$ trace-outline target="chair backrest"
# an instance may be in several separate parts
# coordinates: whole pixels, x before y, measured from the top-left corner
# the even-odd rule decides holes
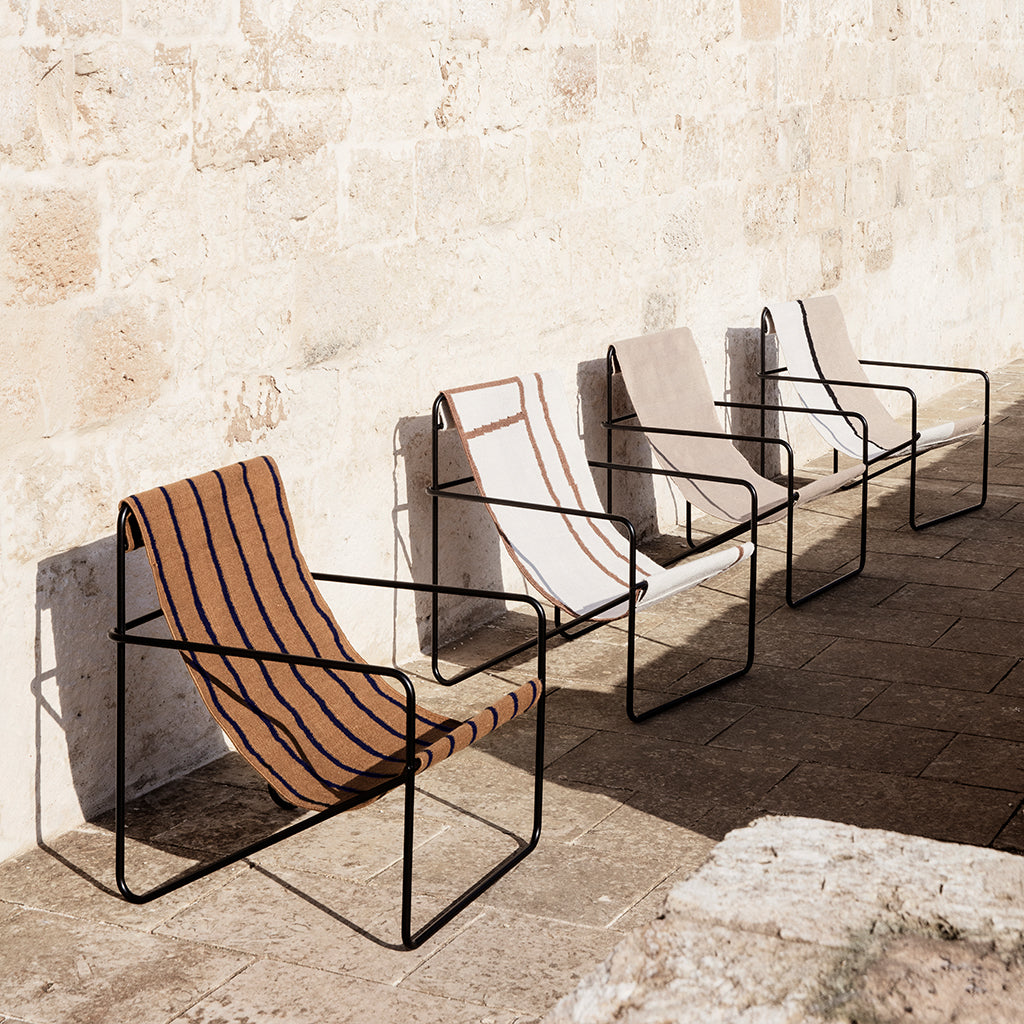
[[[639,423],[645,426],[719,433],[723,431],[702,361],[690,330],[684,327],[616,342],[613,349]],[[652,433],[647,436],[661,467],[679,472],[726,476],[748,481],[756,488],[760,506],[786,501],[787,490],[758,475],[729,439],[670,435]],[[733,522],[744,522],[750,518],[750,500],[746,489],[716,482],[695,480],[685,476],[671,478],[687,501],[708,513]]]
[[[790,375],[815,379],[810,383],[794,384],[801,402],[807,409],[827,409],[859,413],[867,419],[869,440],[868,457],[873,458],[910,442],[910,431],[895,421],[872,389],[826,383],[837,380],[867,383],[868,379],[853,349],[839,303],[833,294],[773,305],[765,308],[764,317],[769,333],[774,331],[780,350],[780,357]],[[858,420],[837,416],[816,416],[812,416],[816,429],[831,446],[857,459],[863,456],[862,426]]]
[[[580,510],[603,510],[573,417],[556,376],[549,372],[443,391],[450,416],[459,432],[481,495]],[[611,522],[503,506],[487,505],[513,561],[542,595],[573,615],[585,614],[629,588],[629,543]],[[637,582],[659,573],[661,568],[638,552]],[[616,618],[625,611],[621,607],[598,618]]]
[[[144,543],[164,616],[173,639],[363,663],[336,623],[299,550],[281,479],[272,459],[257,458],[129,497],[123,503],[130,513],[128,544]],[[399,774],[404,766],[405,700],[385,680],[369,673],[339,672],[221,655],[184,653],[184,660],[207,707],[240,753],[288,800],[303,807],[323,807],[347,800]],[[446,732],[445,720],[419,710],[423,744]]]

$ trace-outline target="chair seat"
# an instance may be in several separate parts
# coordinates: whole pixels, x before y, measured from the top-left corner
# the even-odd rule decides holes
[[[919,430],[918,443],[918,451],[955,443],[973,437],[984,426],[984,416],[979,414],[932,426]]]
[[[638,610],[650,607],[659,602],[697,586],[750,557],[754,552],[754,545],[749,542],[730,544],[701,557],[683,561],[667,568],[661,567],[641,553],[637,554],[638,571],[642,566],[647,587],[638,600]],[[619,591],[609,588],[606,592],[588,602],[581,607],[570,609],[575,615],[589,615],[592,611],[613,598]],[[628,597],[624,596],[622,602],[601,613],[594,615],[594,619],[609,621],[625,616],[628,611]]]

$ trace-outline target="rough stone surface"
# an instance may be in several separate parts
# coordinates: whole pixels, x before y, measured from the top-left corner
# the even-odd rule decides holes
[[[765,818],[728,835],[698,872],[672,888],[662,917],[626,937],[603,964],[545,1016],[543,1024],[652,1024],[663,1021],[780,1024],[905,1020],[981,1024],[1012,1024],[1019,1019],[1024,990],[1024,920],[1019,912],[1024,888],[1024,862],[1013,855],[801,818]]]

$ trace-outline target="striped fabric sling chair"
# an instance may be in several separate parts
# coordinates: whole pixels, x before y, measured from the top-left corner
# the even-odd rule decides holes
[[[128,497],[121,503],[117,524],[117,627],[109,633],[117,645],[117,785],[115,815],[117,885],[128,901],[145,903],[344,811],[364,805],[397,788],[405,790],[401,933],[406,948],[417,947],[536,847],[541,826],[545,650],[543,609],[535,600],[521,596],[310,572],[299,550],[279,471],[271,458],[256,458]],[[143,892],[134,892],[126,880],[126,657],[128,645],[178,649],[204,703],[238,752],[265,780],[276,802],[308,813],[283,829]],[[320,592],[318,581],[525,601],[538,615],[537,676],[461,723],[419,706],[411,678],[396,668],[365,663],[353,650]],[[415,776],[531,709],[535,708],[536,741],[532,836],[426,924],[414,931],[411,919]],[[159,608],[127,621],[126,559],[130,550],[144,547],[156,586]],[[162,617],[167,628],[158,636],[139,628]]]
[[[757,491],[757,521],[769,523],[786,518],[786,601],[793,608],[859,574],[866,561],[867,494],[865,460],[832,475],[816,478],[797,488],[794,483],[794,452],[787,440],[724,432],[717,408],[762,409],[760,404],[714,400],[697,346],[688,328],[679,328],[617,342],[608,349],[606,364],[606,417],[607,462],[612,463],[615,431],[644,432],[659,464],[670,473],[686,504],[686,537],[695,552],[729,539],[745,529],[751,514],[750,504],[736,487],[704,479],[702,475],[713,471],[733,480],[744,480]],[[796,598],[793,593],[794,510],[855,482],[861,479],[861,501],[857,566]],[[785,483],[779,483],[756,472],[734,445],[737,440],[777,446],[785,457]],[[691,508],[736,525],[700,544],[693,543]],[[615,415],[615,373],[620,373],[633,410]],[[612,508],[613,470],[606,470],[607,501]],[[802,412],[806,410],[772,405],[775,411]]]
[[[433,406],[432,562],[434,583],[439,577],[439,523],[442,498],[481,503],[488,509],[506,550],[529,584],[554,607],[554,624],[546,636],[573,639],[616,619],[627,619],[625,699],[627,716],[635,723],[673,707],[697,694],[746,672],[753,662],[755,609],[756,521],[750,524],[751,541],[727,546],[665,569],[638,550],[636,530],[628,518],[603,511],[575,421],[556,376],[546,372],[442,391]],[[739,669],[644,710],[637,710],[634,671],[637,611],[705,582],[743,560],[750,560],[746,651]],[[443,481],[439,480],[438,436],[447,424],[456,427],[473,476]],[[466,670],[458,678],[489,668],[523,651],[525,644]],[[435,599],[432,643],[434,672],[439,680],[437,610]],[[746,485],[752,502],[754,489]]]
[[[812,413],[814,426],[833,451],[833,465],[837,466],[840,452],[858,458],[866,445],[870,479],[910,462],[909,524],[916,531],[983,507],[987,497],[989,452],[990,386],[988,375],[980,369],[929,364],[860,359],[853,349],[839,302],[833,294],[764,307],[761,319],[761,391],[763,400],[769,380],[792,382],[800,401],[807,406],[839,411],[845,416],[825,418]],[[982,438],[980,500],[925,520],[919,519],[917,511],[918,458],[922,453],[973,438],[981,430]],[[915,391],[905,384],[870,382],[863,367],[878,367],[890,371],[921,371],[981,377],[984,393],[983,411],[957,420],[924,427],[918,424],[918,400]],[[880,399],[884,393],[904,395],[909,402],[909,426],[897,421]],[[784,365],[768,368],[768,339],[774,335]]]

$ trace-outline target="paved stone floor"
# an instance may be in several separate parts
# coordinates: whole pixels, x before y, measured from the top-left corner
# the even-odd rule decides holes
[[[624,633],[615,625],[550,652],[544,833],[535,853],[423,947],[411,953],[397,949],[401,801],[393,796],[346,815],[143,908],[113,896],[111,822],[101,818],[0,867],[0,1022],[102,1024],[289,1022],[535,1022],[630,930],[657,917],[672,884],[697,869],[726,833],[766,813],[811,817],[1024,853],[1024,362],[994,373],[990,501],[983,510],[917,534],[907,528],[907,475],[889,474],[872,486],[868,566],[860,578],[795,611],[783,602],[781,526],[761,531],[756,662],[748,674],[639,727],[625,719],[621,686]],[[528,829],[530,723],[506,729],[423,776],[416,860],[417,913],[424,914],[471,881]],[[237,758],[229,756],[141,800],[132,819],[131,870],[141,886],[215,849],[290,821]],[[742,571],[652,609],[639,619],[641,684],[653,701],[726,667],[743,643]],[[821,501],[798,518],[800,586],[842,568],[855,550],[855,492]],[[974,493],[979,444],[931,456],[922,486],[922,511]],[[423,680],[419,696],[442,711],[463,711],[532,671],[527,660],[448,690]],[[448,651],[454,664],[519,634],[523,624],[513,616]],[[925,407],[929,418],[956,415],[965,393],[953,392]]]

